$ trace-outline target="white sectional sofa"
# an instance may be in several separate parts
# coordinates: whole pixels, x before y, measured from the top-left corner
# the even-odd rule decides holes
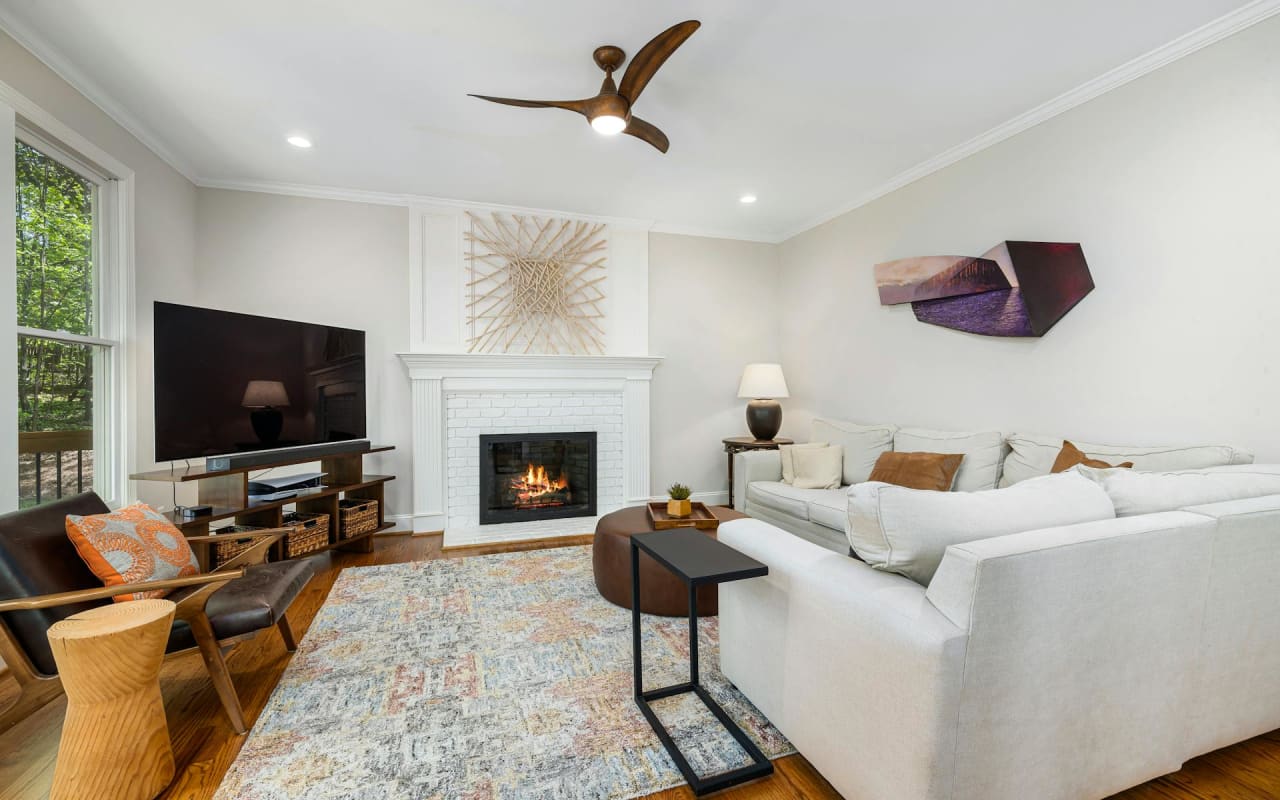
[[[867,491],[834,490],[790,497],[791,506],[767,505],[755,483],[777,483],[764,458],[752,458],[742,486],[748,513],[760,517],[721,524],[719,540],[769,565],[769,576],[720,587],[720,655],[722,671],[844,796],[861,800],[1082,800],[1101,798],[1177,769],[1188,759],[1280,726],[1280,465],[1223,466],[1161,474],[1109,470],[1038,479],[1042,488],[1083,475],[1105,490],[1117,516],[952,543],[916,581],[848,556],[866,514]],[[1014,484],[1038,474],[1042,459],[1013,443],[1001,466],[1016,456]],[[846,536],[812,508],[837,505],[843,497]],[[1248,454],[1223,448],[1191,454],[1193,458],[1244,462]],[[1169,448],[1152,448],[1147,463],[1184,468]],[[1011,497],[1002,490],[975,499]],[[1203,503],[1212,496],[1245,498]]]
[[[837,489],[802,489],[783,483],[779,451],[748,451],[734,455],[733,506],[752,517],[771,523],[802,538],[838,552],[848,552],[845,527],[847,485],[866,481],[879,454],[887,450],[962,453],[966,455],[953,488],[958,491],[972,491],[1009,486],[1035,476],[1048,474],[1064,438],[1031,434],[1005,434],[998,431],[942,431],[885,424],[871,425],[819,418],[814,420],[810,440],[842,445],[844,452],[843,485]],[[1227,445],[1169,446],[1123,446],[1075,442],[1088,456],[1113,462],[1132,461],[1139,470],[1174,470],[1250,464],[1252,453]]]

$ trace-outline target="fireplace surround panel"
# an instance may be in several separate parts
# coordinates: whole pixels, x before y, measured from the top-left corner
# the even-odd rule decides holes
[[[479,437],[480,465],[479,520],[480,525],[597,515],[597,481],[596,432],[587,431],[502,434],[484,434]]]

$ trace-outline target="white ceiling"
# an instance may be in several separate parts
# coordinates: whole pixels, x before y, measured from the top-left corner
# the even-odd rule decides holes
[[[202,183],[270,182],[419,195],[658,221],[664,227],[774,241],[890,184],[908,170],[1245,5],[1241,0],[910,0],[737,0],[614,2],[599,0],[220,0],[206,4],[165,0],[0,0],[0,24],[193,179]],[[595,94],[602,76],[590,59],[596,45],[615,43],[631,54],[660,30],[689,17],[704,25],[665,65],[637,104],[636,114],[664,129],[672,141],[666,156],[630,136],[600,137],[579,116],[563,110],[505,108],[466,97],[471,92],[540,99],[580,98]],[[304,131],[316,144],[310,152],[288,147],[283,138]],[[760,196],[753,207],[738,204],[746,191]]]

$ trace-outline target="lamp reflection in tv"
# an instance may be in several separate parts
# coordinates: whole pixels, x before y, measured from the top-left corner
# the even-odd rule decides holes
[[[283,425],[283,415],[279,408],[289,406],[289,398],[283,382],[268,380],[250,380],[246,387],[242,401],[242,407],[253,409],[250,414],[251,426],[262,445],[273,445],[278,441]]]

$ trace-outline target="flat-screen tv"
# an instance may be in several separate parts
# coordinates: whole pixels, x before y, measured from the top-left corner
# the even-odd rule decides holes
[[[366,437],[365,338],[364,331],[158,302],[154,306],[155,460],[166,461],[358,439]]]

